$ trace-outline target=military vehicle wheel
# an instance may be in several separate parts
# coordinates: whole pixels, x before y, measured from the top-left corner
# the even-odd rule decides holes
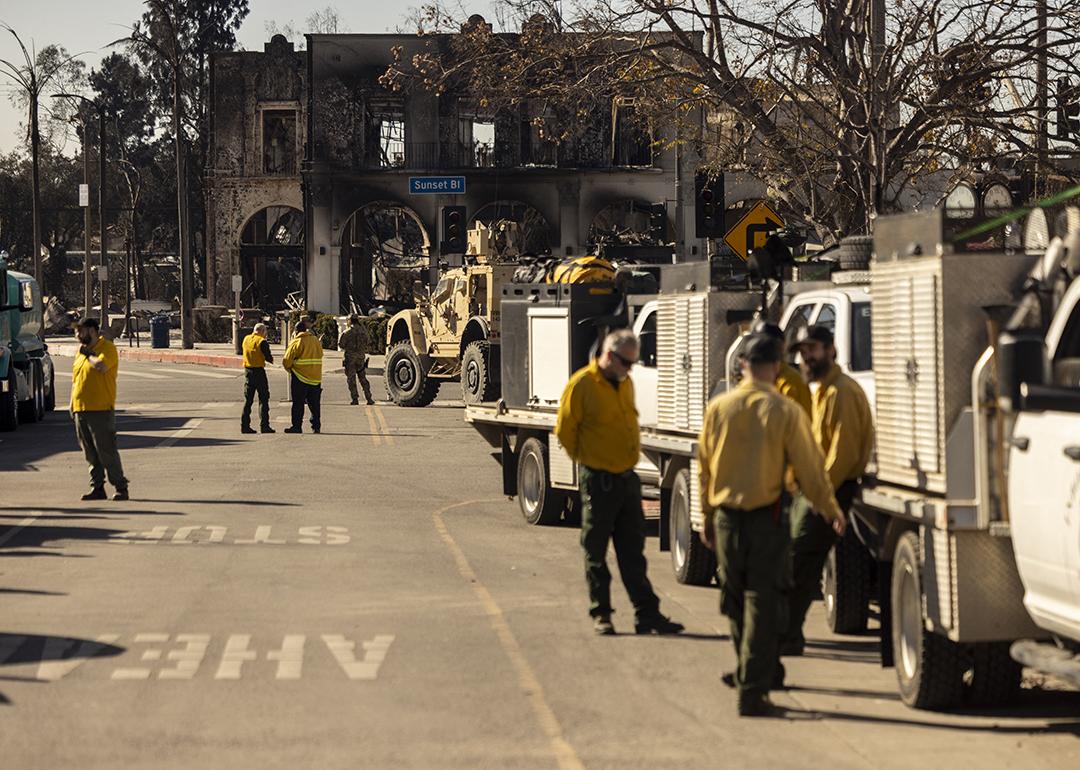
[[[16,388],[16,379],[13,371],[9,371],[9,374],[7,383],[8,387],[6,392],[0,393],[0,431],[12,431],[17,428],[19,419],[19,413]]]
[[[843,537],[830,552],[822,575],[822,591],[825,605],[827,624],[835,634],[860,634],[866,632],[869,614],[869,604],[871,597],[873,561],[852,528],[848,527]]]
[[[692,528],[690,518],[691,481],[689,469],[684,468],[678,472],[675,478],[671,494],[671,508],[669,520],[672,568],[679,583],[691,585],[709,585],[716,570],[715,554],[706,547],[697,533]]]
[[[559,523],[566,504],[566,497],[563,493],[550,487],[546,445],[537,437],[530,437],[524,441],[518,453],[517,472],[517,485],[519,505],[526,522],[533,525],[553,525]]]
[[[962,701],[964,668],[960,645],[927,629],[922,615],[923,596],[918,534],[909,532],[901,536],[896,548],[893,565],[891,591],[892,617],[892,644],[900,695],[905,704],[914,708],[929,710],[947,710]]]
[[[27,373],[30,396],[28,400],[20,402],[18,406],[18,414],[20,422],[29,423],[34,423],[38,421],[40,416],[43,416],[43,377],[39,365],[32,361]]]
[[[466,345],[462,360],[461,381],[463,400],[466,404],[477,404],[496,400],[498,396],[498,383],[496,374],[493,369],[492,353],[490,343],[484,339]]]
[[[429,405],[437,396],[440,385],[439,380],[430,377],[425,366],[408,341],[402,341],[393,345],[386,355],[384,369],[384,378],[389,399],[398,406],[419,407]]]
[[[54,411],[56,407],[55,375],[55,370],[54,368],[50,375],[50,380],[49,391],[45,398],[45,407],[46,411]]]
[[[869,268],[873,253],[873,236],[850,236],[841,239],[838,255],[840,267],[846,270],[865,270]]]

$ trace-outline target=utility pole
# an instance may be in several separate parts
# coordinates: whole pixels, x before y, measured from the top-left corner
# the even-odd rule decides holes
[[[104,104],[99,102],[98,106],[99,130],[99,164],[98,197],[100,240],[100,255],[99,268],[104,267],[106,271],[106,279],[101,281],[101,324],[103,333],[108,327],[108,301],[109,297],[107,245],[106,192],[106,129],[105,108]]]
[[[1045,193],[1045,176],[1048,157],[1048,17],[1046,0],[1037,0],[1036,7],[1037,43],[1038,48],[1036,66],[1036,197]]]
[[[84,215],[84,309],[83,318],[89,317],[93,301],[92,269],[90,248],[92,227],[92,216],[89,198],[90,192],[90,157],[89,126],[84,118],[82,134],[83,180],[87,193],[86,203],[83,207]]]
[[[38,86],[36,68],[31,68],[31,90],[30,88],[32,174],[32,260],[34,277],[39,287],[43,286],[41,268],[41,216],[39,163],[40,148]]]
[[[181,265],[181,328],[183,349],[194,349],[193,320],[193,268],[188,237],[189,221],[185,150],[182,137],[180,78],[179,63],[173,69],[173,127],[175,146],[177,179],[179,248]]]

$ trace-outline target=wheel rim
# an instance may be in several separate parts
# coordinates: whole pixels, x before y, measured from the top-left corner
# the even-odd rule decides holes
[[[900,644],[900,660],[906,680],[912,680],[917,675],[919,662],[918,644],[922,631],[921,602],[918,592],[917,582],[911,565],[904,564],[899,595],[901,605],[899,630]]]
[[[536,511],[540,504],[541,490],[541,476],[537,456],[530,452],[523,459],[524,464],[522,470],[522,487],[519,491],[526,509],[530,515]]]
[[[417,379],[417,374],[412,362],[407,359],[400,359],[394,367],[393,374],[394,382],[397,387],[404,391],[408,391],[413,388]]]
[[[673,553],[676,568],[681,569],[686,562],[690,546],[691,528],[688,513],[688,508],[685,491],[680,487],[672,497],[672,519],[674,531],[672,539]]]
[[[479,392],[480,386],[480,369],[478,363],[474,360],[470,360],[467,365],[466,370],[466,386],[469,393],[475,394]]]

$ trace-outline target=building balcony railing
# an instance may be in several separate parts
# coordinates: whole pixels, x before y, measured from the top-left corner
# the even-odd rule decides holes
[[[506,147],[484,143],[436,142],[407,143],[394,142],[380,148],[377,157],[370,157],[362,165],[366,169],[409,170],[437,170],[500,169],[540,167],[597,168],[648,167],[654,160],[648,152],[637,151],[616,153],[615,163],[580,162],[575,159],[560,157],[559,148],[551,144],[543,144],[531,147]]]

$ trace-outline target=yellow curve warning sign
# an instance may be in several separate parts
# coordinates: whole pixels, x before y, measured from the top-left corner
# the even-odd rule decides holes
[[[753,206],[724,236],[724,240],[743,260],[747,260],[752,249],[763,247],[769,234],[781,229],[785,226],[784,220],[764,202],[760,201]]]

